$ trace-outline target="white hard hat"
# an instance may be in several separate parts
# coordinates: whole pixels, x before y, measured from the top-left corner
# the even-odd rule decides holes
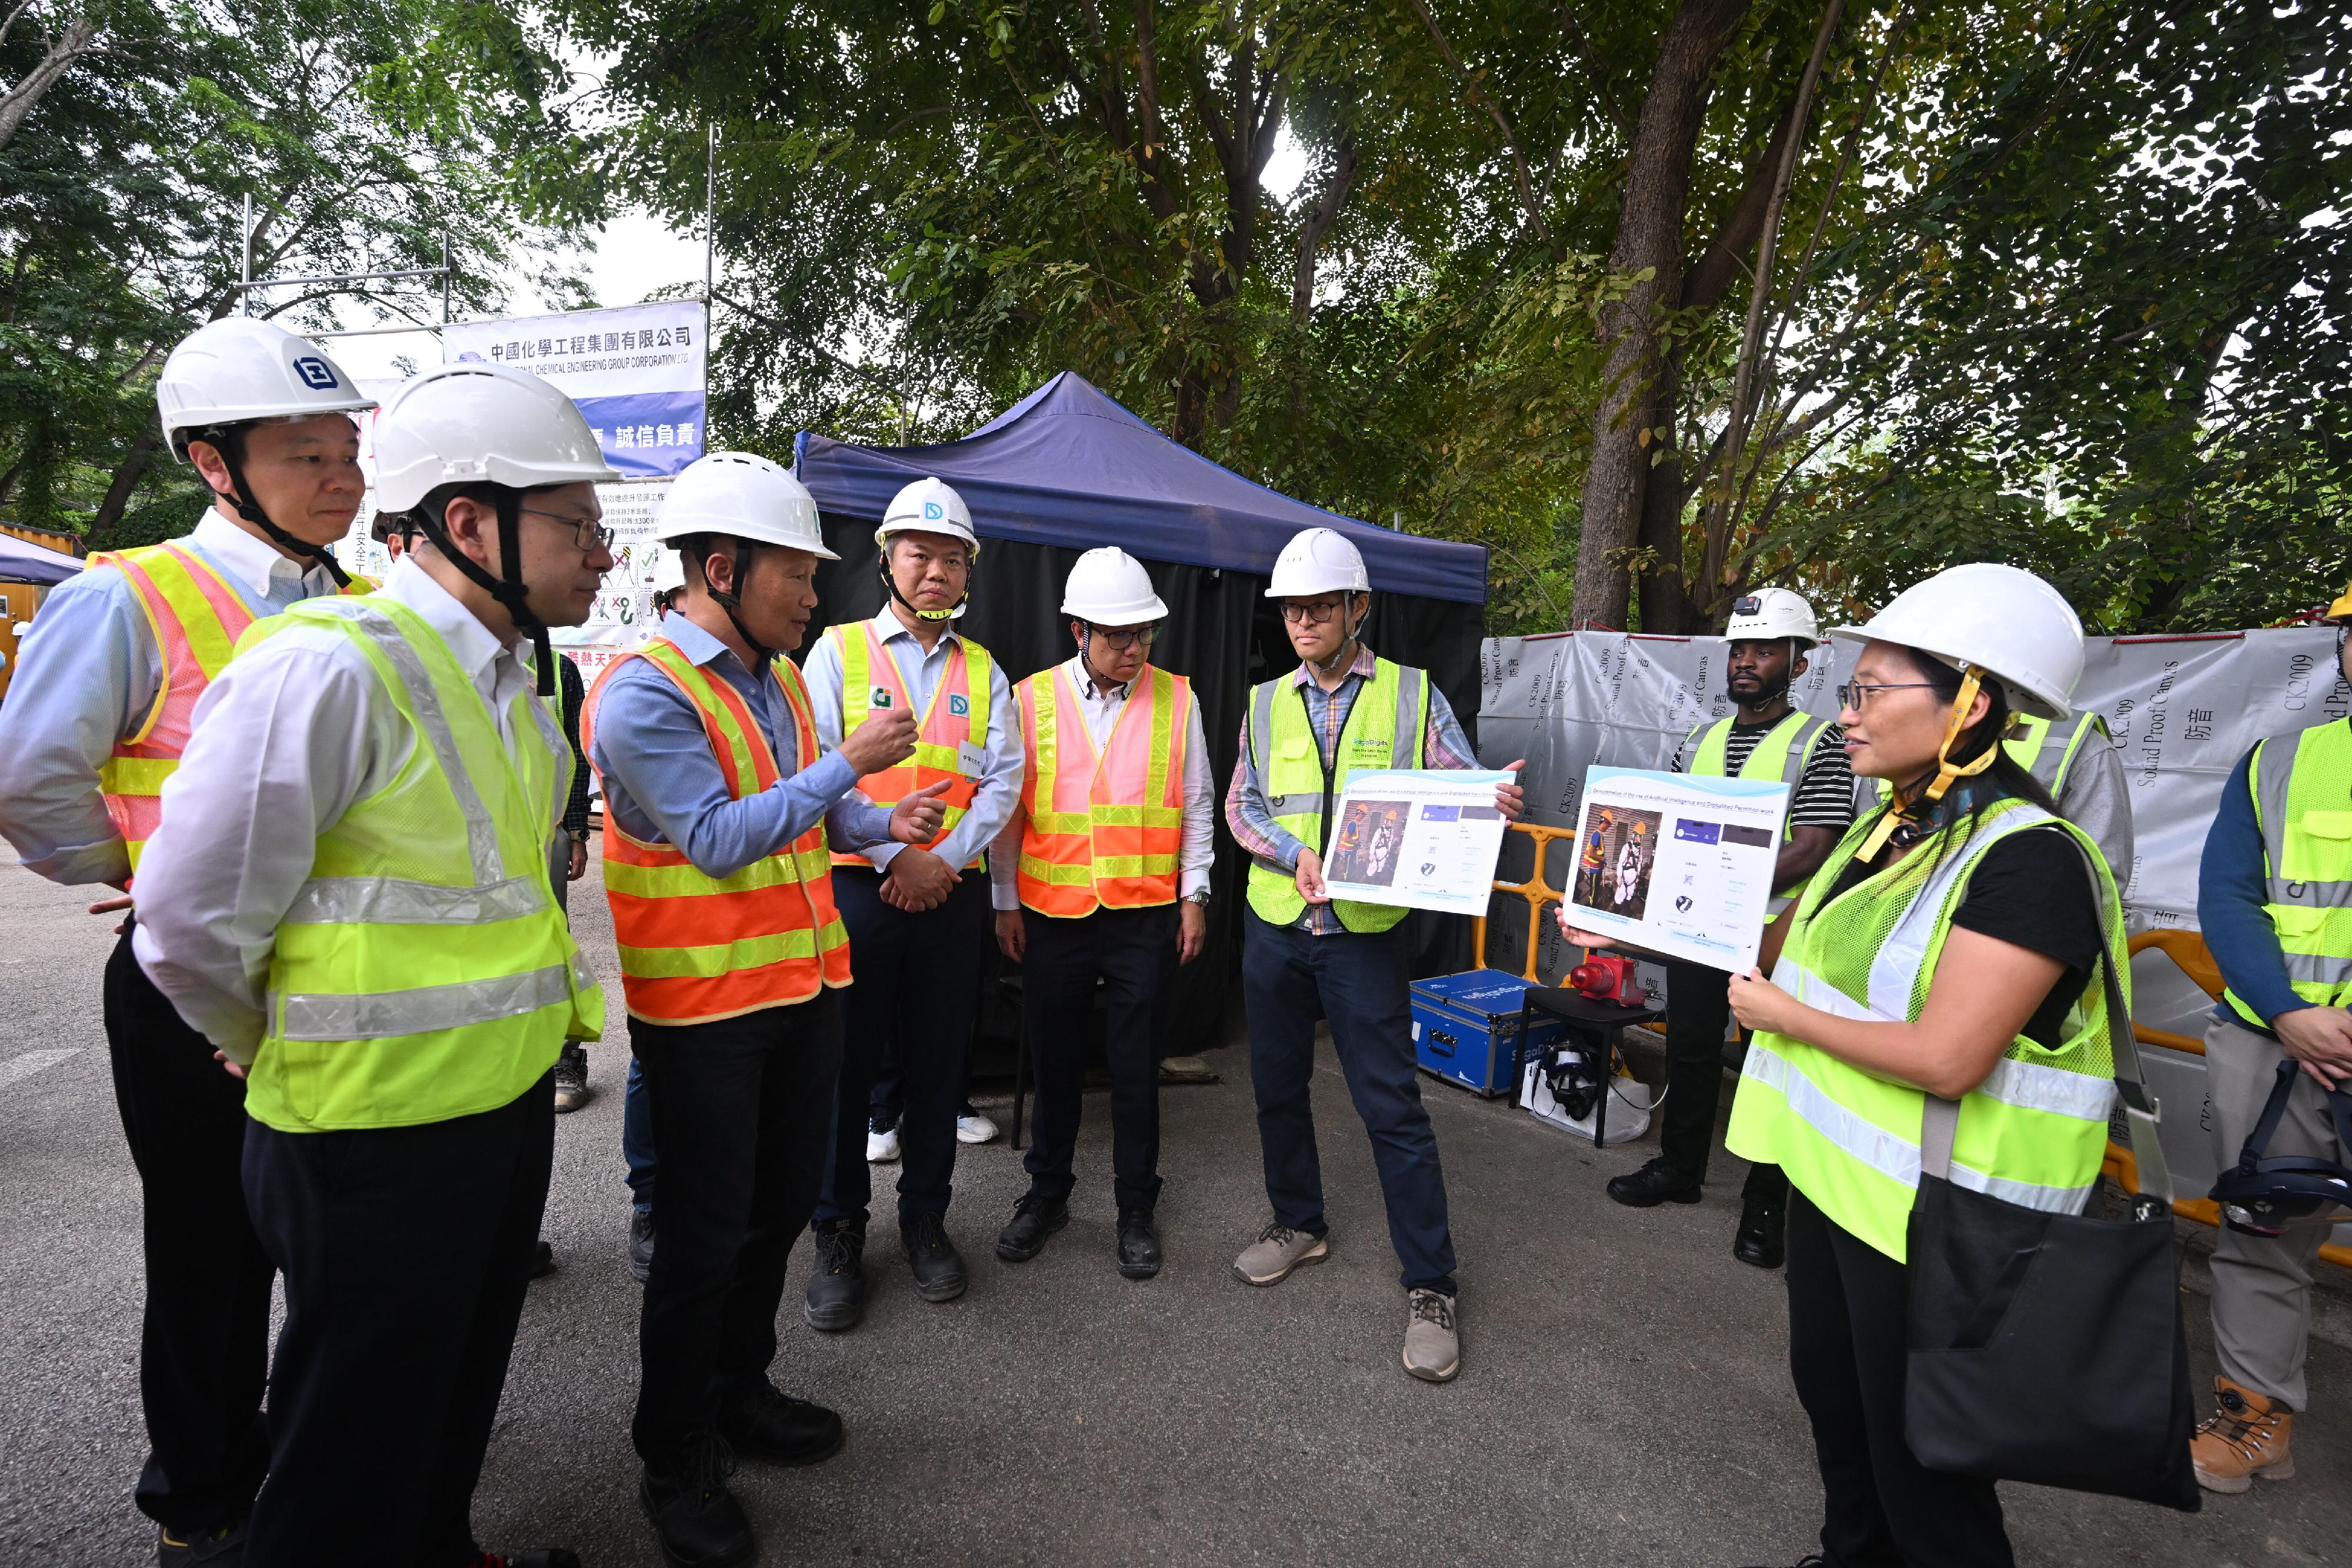
[[[1801,596],[1785,588],[1767,587],[1735,600],[1725,634],[1729,641],[1800,640],[1810,649],[1821,641],[1817,620],[1811,607]]]
[[[660,507],[654,538],[662,543],[705,532],[805,550],[829,560],[840,558],[824,546],[814,496],[788,471],[765,456],[725,451],[708,454],[680,471]]]
[[[1332,528],[1318,527],[1303,530],[1289,540],[1277,557],[1265,597],[1275,599],[1309,596],[1335,591],[1370,591],[1368,573],[1360,553],[1351,542]]]
[[[1926,653],[1957,667],[1973,665],[2001,680],[2011,708],[2031,716],[2062,720],[2071,713],[2071,695],[2084,668],[2084,643],[2080,620],[2062,594],[2038,575],[2006,564],[1979,562],[1952,567],[1902,591],[1863,626],[1832,628],[1831,636],[1856,641],[1882,641]]]
[[[1077,559],[1067,579],[1061,612],[1100,626],[1127,627],[1164,619],[1169,613],[1140,563],[1116,546],[1087,550]]]
[[[936,477],[926,477],[904,486],[892,499],[875,535],[877,544],[887,549],[888,535],[904,531],[928,532],[956,538],[967,543],[973,559],[977,559],[979,544],[968,506],[953,488]]]
[[[394,512],[411,511],[431,492],[446,485],[487,482],[519,489],[581,482],[605,483],[621,477],[604,457],[594,435],[572,401],[547,381],[500,364],[468,361],[431,369],[403,384],[385,405],[373,432],[378,506]]]
[[[202,429],[262,421],[301,419],[330,413],[353,413],[376,407],[375,401],[359,392],[351,378],[326,353],[307,340],[264,319],[232,315],[209,322],[183,340],[170,353],[157,379],[156,398],[165,443],[176,455],[185,460],[184,432],[191,435]]]
[[[683,558],[675,549],[661,549],[655,552],[652,564],[646,576],[648,593],[662,594],[684,587],[686,583]]]

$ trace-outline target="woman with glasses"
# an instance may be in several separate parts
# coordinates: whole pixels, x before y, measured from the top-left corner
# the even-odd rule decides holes
[[[1150,653],[1168,613],[1142,565],[1116,547],[1085,552],[1069,573],[1062,609],[1078,650],[1070,660],[1031,676],[1013,690],[1026,756],[1019,799],[989,858],[998,945],[1024,971],[1024,1027],[1038,1084],[1034,1139],[1024,1161],[1031,1185],[995,1244],[1001,1260],[1028,1261],[1067,1220],[1092,1000],[1099,981],[1109,1005],[1105,1040],[1111,1082],[1117,1268],[1129,1280],[1155,1276],[1163,1258],[1154,1216],[1160,1193],[1158,1074],[1169,988],[1176,969],[1202,950],[1210,891],[1214,796],[1200,712],[1187,678],[1152,666]]]
[[[1786,1261],[1792,1376],[1811,1424],[1826,1499],[1821,1552],[1830,1563],[1998,1568],[2013,1561],[1992,1481],[1927,1470],[1911,1453],[1903,1432],[1909,1283],[1906,1242],[1930,1096],[1958,1103],[1949,1175],[1956,1183],[2051,1212],[2080,1212],[2098,1178],[2112,1092],[2101,959],[2126,972],[2119,902],[2104,859],[2000,744],[2013,714],[2063,719],[2084,660],[2080,622],[2049,584],[2016,568],[1979,563],[1952,569],[1905,591],[1866,625],[1831,633],[1861,646],[1850,682],[1839,690],[1846,750],[1856,776],[1888,779],[1893,799],[1854,823],[1794,905],[1766,932],[1759,969],[1730,980],[1730,1005],[1753,1036],[1726,1142],[1736,1155],[1782,1166],[1791,1186]]]

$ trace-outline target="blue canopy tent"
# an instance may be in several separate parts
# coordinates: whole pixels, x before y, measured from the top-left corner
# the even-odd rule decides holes
[[[1265,586],[1281,546],[1303,528],[1326,526],[1349,537],[1364,555],[1376,597],[1365,640],[1384,656],[1429,669],[1466,726],[1475,724],[1487,552],[1481,547],[1395,533],[1306,504],[1256,484],[1175,443],[1073,371],[1063,371],[963,440],[931,445],[866,448],[803,431],[795,439],[795,473],[818,499],[829,546],[844,559],[820,568],[818,624],[877,614],[884,602],[872,530],[898,489],[931,476],[951,484],[969,504],[983,543],[963,628],[994,653],[1013,681],[1068,657],[1074,647],[1059,607],[1065,576],[1080,551],[1114,543],[1143,562],[1171,613],[1153,653],[1154,663],[1191,678],[1201,704],[1220,800],[1219,857],[1211,928],[1212,944],[1237,936],[1242,857],[1222,825],[1222,798],[1234,763],[1248,685],[1296,664]],[[1216,1038],[1225,998],[1226,965],[1199,964],[1184,973],[1171,1033],[1176,1040]],[[1466,932],[1439,931],[1433,922],[1423,973],[1466,967]]]
[[[76,556],[0,532],[0,579],[47,587],[62,583],[84,570],[84,562]]]

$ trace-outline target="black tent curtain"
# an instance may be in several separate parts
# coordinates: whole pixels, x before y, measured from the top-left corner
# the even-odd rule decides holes
[[[1154,664],[1189,678],[1202,708],[1217,792],[1216,857],[1206,946],[1202,957],[1178,973],[1161,1054],[1184,1054],[1218,1043],[1237,977],[1244,857],[1223,823],[1223,800],[1234,766],[1249,688],[1297,664],[1262,575],[1147,560],[1143,563],[1170,614],[1151,655]],[[1012,685],[1076,652],[1066,617],[1058,614],[1065,581],[1078,550],[984,538],[967,609],[957,628],[991,652]],[[1428,669],[1475,739],[1483,614],[1477,605],[1421,597],[1375,594],[1364,640],[1386,658]],[[884,605],[873,521],[827,512],[822,518],[827,544],[842,559],[820,564],[815,585],[821,601],[812,626],[872,618]],[[1415,976],[1447,973],[1470,967],[1467,920],[1414,913]],[[996,954],[992,938],[983,990],[982,1034],[1007,1047],[1010,1019],[996,981],[1013,967]],[[982,1066],[1009,1064],[1009,1056],[991,1050]]]

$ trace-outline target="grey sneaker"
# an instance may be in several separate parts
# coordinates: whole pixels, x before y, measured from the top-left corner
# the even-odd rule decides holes
[[[554,1067],[554,1109],[559,1113],[568,1113],[586,1104],[593,1093],[588,1083],[588,1069],[584,1045],[568,1041],[562,1049]]]
[[[1461,1368],[1455,1298],[1430,1289],[1413,1289],[1408,1292],[1408,1323],[1403,1343],[1402,1363],[1409,1375],[1426,1381],[1442,1382],[1453,1379]]]
[[[1246,1283],[1260,1287],[1276,1285],[1299,1266],[1321,1261],[1329,1255],[1328,1239],[1285,1227],[1277,1220],[1269,1224],[1252,1245],[1244,1250],[1236,1260],[1234,1272]]]

